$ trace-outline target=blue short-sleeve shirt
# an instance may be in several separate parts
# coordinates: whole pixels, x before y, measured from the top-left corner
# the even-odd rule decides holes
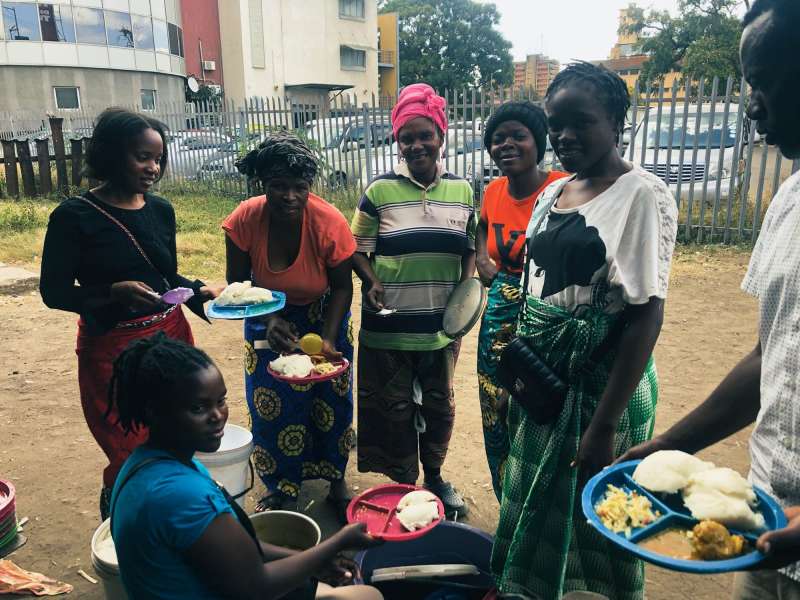
[[[131,469],[147,458],[171,456],[165,452],[142,446],[136,449],[123,466],[112,494],[113,518],[112,534],[115,544],[122,582],[132,600],[147,600],[151,599],[180,600],[189,599],[208,600],[220,598],[196,573],[184,558],[185,551],[199,538],[214,519],[221,514],[234,512],[202,464],[194,460],[197,471],[176,460],[160,460],[146,466],[129,480],[120,491],[118,487]]]

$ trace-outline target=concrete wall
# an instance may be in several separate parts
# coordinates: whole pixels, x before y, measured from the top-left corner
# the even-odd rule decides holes
[[[391,56],[393,67],[380,67],[379,72],[379,87],[381,97],[387,97],[396,98],[399,86],[399,33],[398,29],[399,23],[398,13],[387,13],[378,15],[377,20],[380,35],[380,50],[392,52]]]
[[[26,110],[56,112],[53,86],[77,86],[80,90],[81,108],[104,108],[109,106],[138,104],[141,89],[157,89],[157,108],[167,102],[184,102],[184,85],[182,77],[173,75],[115,70],[34,66],[0,66],[0,107],[7,111]]]
[[[222,47],[221,43],[219,9],[217,0],[191,0],[182,2],[181,6],[183,27],[186,68],[187,75],[192,75],[202,82],[224,85]],[[206,61],[215,61],[216,70],[204,72],[201,68],[200,43],[202,43],[202,59]]]
[[[362,97],[379,94],[377,58],[377,0],[365,0],[365,19],[340,18],[338,0],[218,0],[227,96],[239,99],[252,96],[281,97],[286,95],[285,85],[321,84],[354,86],[348,93]],[[340,44],[366,51],[366,68],[362,70],[342,70],[340,60]],[[250,17],[261,12],[261,19]]]

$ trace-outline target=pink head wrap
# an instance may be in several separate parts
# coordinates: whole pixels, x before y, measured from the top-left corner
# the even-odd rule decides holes
[[[432,87],[424,83],[418,83],[407,86],[400,92],[398,100],[392,111],[391,118],[392,127],[395,139],[397,139],[400,129],[413,118],[424,117],[433,121],[443,134],[447,131],[446,100],[437,94]]]

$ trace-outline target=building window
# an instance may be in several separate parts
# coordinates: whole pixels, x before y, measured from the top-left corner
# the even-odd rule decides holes
[[[153,19],[154,39],[155,47],[156,51],[169,52],[170,48],[167,23],[161,20]]]
[[[352,48],[348,46],[340,46],[340,56],[341,68],[344,70],[366,70],[366,51]]]
[[[182,32],[181,29],[174,24],[170,23],[168,25],[168,34],[169,52],[174,55],[179,56],[183,56]]]
[[[80,109],[80,95],[78,87],[53,87],[54,91],[56,106],[58,109],[67,110],[75,110]]]
[[[154,111],[156,108],[157,98],[157,94],[156,90],[152,89],[142,89],[140,92],[140,101],[142,110],[147,111]]]
[[[365,19],[365,0],[339,0],[339,17]]]
[[[77,39],[79,43],[106,45],[106,37],[103,13],[101,10],[89,8],[79,8],[75,7],[75,20]]]
[[[2,11],[4,23],[4,35],[8,40],[29,41],[40,41],[41,39],[39,30],[37,8],[35,4],[31,3],[22,3],[2,2]]]
[[[67,6],[50,4],[38,4],[38,11],[41,33],[43,41],[75,43],[76,39],[71,7]]]
[[[105,21],[108,38],[108,45],[117,47],[130,48],[134,48],[134,37],[131,22],[131,18],[130,14],[113,11],[105,11]]]
[[[153,27],[151,19],[147,17],[133,15],[132,19],[134,43],[135,48],[142,50],[155,50],[154,40]]]

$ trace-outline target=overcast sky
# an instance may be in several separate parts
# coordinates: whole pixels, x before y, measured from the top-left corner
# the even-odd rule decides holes
[[[503,34],[513,45],[512,53],[515,60],[522,60],[528,54],[543,52],[565,64],[574,59],[595,60],[607,58],[609,51],[616,41],[618,25],[618,11],[629,4],[631,0],[491,0],[498,8],[502,16],[500,28]],[[639,5],[646,8],[651,7],[676,13],[678,0],[639,0]]]

